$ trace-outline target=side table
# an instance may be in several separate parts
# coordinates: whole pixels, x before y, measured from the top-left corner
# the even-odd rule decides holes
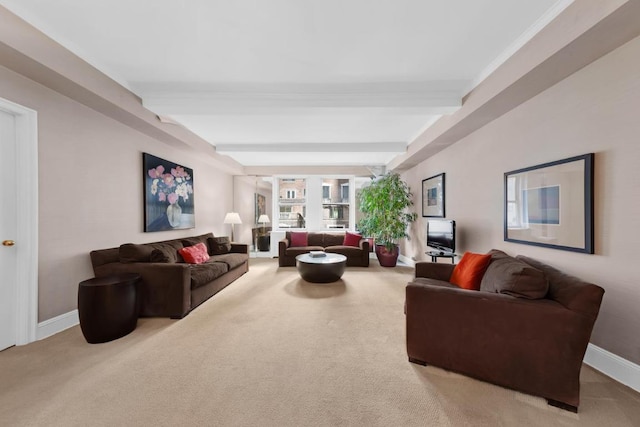
[[[270,251],[270,237],[267,233],[267,235],[259,235],[257,238],[257,242],[258,250],[263,252]]]
[[[452,264],[455,264],[455,260],[456,254],[451,252],[429,251],[424,253],[428,255],[431,257],[431,262],[437,262],[437,258],[450,258]]]
[[[101,343],[111,341],[126,335],[136,328],[139,311],[137,288],[140,278],[139,274],[126,273],[90,279],[80,282],[78,290],[78,310],[81,329],[84,336],[88,343]]]

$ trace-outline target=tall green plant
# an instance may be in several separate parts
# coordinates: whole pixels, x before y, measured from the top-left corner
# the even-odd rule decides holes
[[[416,220],[417,214],[408,210],[413,204],[409,186],[400,177],[397,173],[390,172],[361,189],[358,194],[359,208],[363,215],[357,226],[363,235],[374,238],[377,244],[383,244],[388,251],[392,251],[397,240],[404,237],[408,238],[407,229],[410,223]]]

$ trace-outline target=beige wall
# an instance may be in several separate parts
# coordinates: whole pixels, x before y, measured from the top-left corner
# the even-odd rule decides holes
[[[640,238],[640,145],[638,141],[640,128],[640,38],[636,38],[555,85],[403,174],[413,190],[417,212],[420,208],[421,180],[441,172],[446,172],[446,217],[456,220],[458,229],[458,254],[466,251],[485,252],[492,248],[499,248],[511,254],[526,254],[601,286],[606,290],[600,314],[591,340],[594,344],[635,363],[640,363],[640,336],[637,331],[640,320],[640,290],[635,249]],[[595,255],[589,255],[503,242],[503,174],[508,171],[582,154],[595,151]],[[425,218],[420,218],[412,228],[412,240],[404,243],[403,254],[425,260]]]
[[[38,111],[39,155],[39,322],[76,309],[78,281],[93,277],[89,256],[91,250],[116,246],[126,242],[146,242],[211,232],[222,235],[224,215],[232,206],[232,176],[207,163],[206,157],[188,148],[180,149],[158,141],[125,125],[0,66],[0,97]],[[194,169],[196,229],[148,233],[143,233],[142,152],[148,152]]]

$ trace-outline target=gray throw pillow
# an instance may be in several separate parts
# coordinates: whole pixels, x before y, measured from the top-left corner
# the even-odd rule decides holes
[[[491,261],[482,279],[480,289],[482,291],[501,293],[521,298],[532,299],[540,299],[545,297],[549,288],[547,278],[543,272],[518,259],[514,258],[499,250],[493,250],[488,253],[492,255]]]

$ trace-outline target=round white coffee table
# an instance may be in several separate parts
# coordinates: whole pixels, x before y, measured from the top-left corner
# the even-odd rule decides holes
[[[338,281],[344,273],[346,265],[346,256],[340,254],[328,253],[324,256],[320,257],[312,257],[309,253],[296,256],[296,267],[301,277],[308,282],[317,283],[328,283]]]

